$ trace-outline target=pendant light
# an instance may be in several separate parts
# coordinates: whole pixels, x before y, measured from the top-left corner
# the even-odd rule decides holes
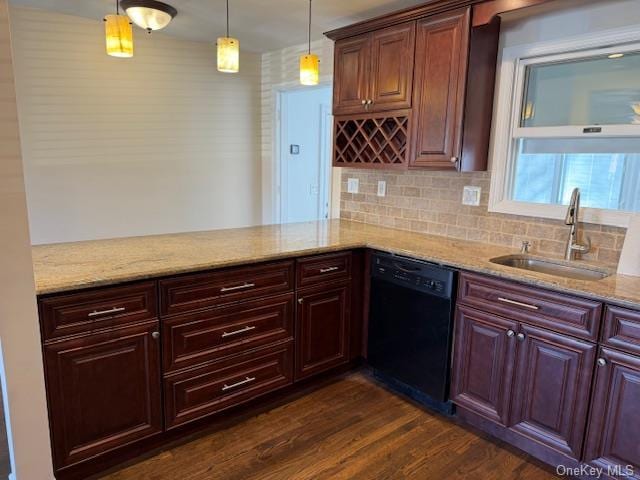
[[[302,55],[300,58],[300,84],[310,86],[319,84],[319,65],[320,61],[318,56],[311,53],[311,35],[312,13],[312,0],[309,0],[309,13],[308,36],[308,49],[307,54]]]
[[[111,56],[123,58],[129,58],[133,56],[133,35],[131,23],[126,15],[120,15],[118,1],[116,0],[116,14],[106,15],[104,19],[105,25],[106,47],[107,54]]]
[[[226,0],[226,36],[217,38],[217,67],[218,71],[226,73],[235,73],[239,71],[239,42],[237,39],[229,37],[229,0]]]
[[[122,0],[121,5],[131,20],[139,27],[145,29],[148,33],[165,28],[177,14],[177,10],[172,6],[156,0]]]

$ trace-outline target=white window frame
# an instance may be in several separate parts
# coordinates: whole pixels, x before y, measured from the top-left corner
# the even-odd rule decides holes
[[[588,138],[640,136],[640,125],[617,125],[603,126],[600,133],[583,134],[583,129],[594,125],[549,127],[520,127],[526,67],[530,65],[575,59],[608,54],[640,51],[640,31],[636,26],[571,37],[557,41],[520,45],[503,49],[499,72],[496,106],[492,133],[491,180],[489,211],[494,212],[554,219],[563,219],[566,214],[566,206],[561,205],[534,203],[511,200],[509,195],[513,177],[515,139],[523,136],[525,129],[527,138],[540,137],[548,138],[588,136]],[[627,227],[634,213],[607,209],[581,208],[580,220],[585,222],[623,227]]]

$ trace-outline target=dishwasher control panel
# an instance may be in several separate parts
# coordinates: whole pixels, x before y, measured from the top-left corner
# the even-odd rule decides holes
[[[372,276],[385,279],[394,283],[406,286],[413,289],[434,294],[442,297],[451,298],[454,285],[455,271],[442,266],[385,253],[375,253],[372,257]]]

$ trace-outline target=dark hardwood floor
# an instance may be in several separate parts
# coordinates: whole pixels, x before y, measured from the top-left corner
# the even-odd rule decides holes
[[[217,432],[206,435],[101,478],[112,480],[145,479],[152,480],[199,480],[223,479],[227,480],[342,479],[457,479],[498,480],[521,479],[542,480],[556,478],[551,471],[526,455],[483,437],[440,416],[426,411],[382,388],[361,371],[345,375],[306,395]]]

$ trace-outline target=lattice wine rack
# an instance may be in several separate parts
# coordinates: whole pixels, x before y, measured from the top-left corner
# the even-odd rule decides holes
[[[407,168],[408,150],[409,112],[405,110],[393,112],[344,117],[336,117],[335,123],[334,160],[334,166],[364,167],[371,168]]]

